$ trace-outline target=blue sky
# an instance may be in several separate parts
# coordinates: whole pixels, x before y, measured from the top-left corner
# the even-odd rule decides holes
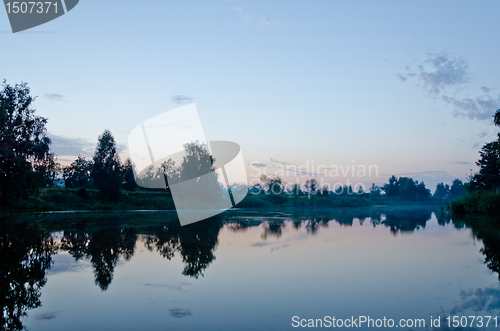
[[[92,155],[98,135],[106,128],[112,131],[126,158],[127,135],[136,126],[147,119],[190,102],[195,102],[208,140],[231,140],[240,144],[247,164],[254,162],[277,166],[271,159],[299,166],[309,163],[329,165],[378,165],[379,177],[354,180],[381,183],[390,175],[408,175],[425,182],[432,190],[439,181],[450,183],[453,178],[466,178],[479,156],[478,151],[483,144],[496,138],[496,131],[490,117],[500,106],[500,71],[497,21],[500,3],[496,1],[422,1],[416,2],[368,1],[102,1],[82,0],[72,11],[55,20],[24,32],[11,34],[6,12],[0,13],[1,75],[9,83],[28,82],[33,94],[38,96],[35,104],[38,114],[48,118],[48,131],[53,140],[53,149],[63,163],[75,158],[77,154]]]

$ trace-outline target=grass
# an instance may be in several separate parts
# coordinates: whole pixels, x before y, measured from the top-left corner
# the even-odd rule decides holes
[[[41,191],[39,197],[31,197],[27,199],[15,200],[10,201],[6,204],[0,206],[0,211],[53,211],[76,210],[175,210],[173,198],[165,192],[144,191],[130,192],[123,192],[118,202],[103,201],[98,198],[98,192],[95,190],[48,188]]]
[[[100,200],[98,196],[98,190],[47,188],[42,190],[38,196],[22,200],[12,200],[8,203],[0,206],[0,212],[31,211],[97,210],[175,210],[174,202],[171,195],[163,191],[123,191],[118,201],[114,202]],[[373,198],[375,197],[352,195],[353,196],[344,195],[340,196],[333,194],[327,196],[313,195],[309,196],[275,195],[268,195],[262,194],[258,195],[248,194],[237,206],[238,208],[253,209],[310,208],[366,207],[376,205],[388,205],[392,206],[399,205],[405,206],[412,205],[442,205],[448,202],[444,200],[431,198],[422,200],[389,199],[383,197]]]
[[[450,205],[451,212],[456,215],[471,214],[500,214],[500,192],[494,190],[492,191],[477,191],[470,193],[458,200],[452,201]]]

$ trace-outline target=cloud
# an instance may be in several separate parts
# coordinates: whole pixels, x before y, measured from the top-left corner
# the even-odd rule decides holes
[[[423,63],[417,66],[417,70],[414,72],[409,72],[405,74],[397,74],[398,79],[403,82],[413,77],[417,77],[420,85],[427,93],[437,96],[444,90],[450,87],[459,87],[469,82],[470,80],[470,75],[468,72],[468,66],[465,60],[461,58],[453,56],[445,52],[439,53],[428,53],[427,58]],[[408,66],[404,68],[408,71],[411,69]]]
[[[405,66],[406,73],[399,73],[395,76],[403,83],[414,77],[418,80],[417,85],[423,88],[429,95],[439,99],[453,108],[453,117],[463,117],[473,120],[490,120],[493,124],[492,117],[496,110],[500,108],[500,93],[496,98],[490,96],[464,97],[462,98],[455,96],[465,85],[471,82],[471,75],[468,71],[468,64],[464,59],[452,55],[446,52],[438,53],[427,53],[427,59],[425,60],[412,71],[409,66]],[[490,93],[493,89],[482,85],[480,88],[484,93]]]
[[[462,165],[468,165],[472,164],[472,162],[464,161],[452,161],[454,162],[449,162],[449,164]]]
[[[460,100],[453,97],[449,97],[444,95],[440,98],[448,104],[454,107],[453,113],[454,117],[466,117],[472,120],[476,119],[479,120],[491,120],[496,110],[500,108],[500,95],[498,95],[496,99],[488,96],[487,97],[465,98]]]
[[[193,102],[194,99],[195,98],[184,95],[175,95],[177,96],[173,96],[171,100],[175,103],[178,104],[182,104],[189,103]]]
[[[93,143],[86,139],[80,138],[69,138],[53,134],[48,134],[52,142],[51,147],[51,151],[57,155],[66,155],[75,156],[82,155],[80,156],[90,157],[93,153],[97,142]]]
[[[59,101],[66,102],[63,95],[55,93],[51,93],[53,94],[45,94],[44,97],[45,98],[56,101]]]
[[[355,12],[360,15],[365,15],[369,13],[370,13],[370,9],[369,7],[365,5],[361,5],[357,11]]]
[[[240,6],[236,6],[231,8],[231,11],[236,12],[244,24],[248,24],[252,21],[252,17],[244,12],[243,8]]]
[[[308,167],[302,166],[304,167],[298,167],[294,165],[289,163],[283,162],[270,158],[272,163],[277,163],[279,164],[274,164],[258,162],[254,162],[250,163],[251,166],[259,168],[274,168],[279,170],[283,174],[287,174],[284,176],[290,176],[290,175],[294,176],[307,177],[323,177],[326,175],[319,173],[306,171]],[[265,174],[268,176],[274,176],[277,174]],[[306,168],[305,171],[301,169]]]
[[[187,317],[192,315],[192,314],[191,310],[187,309],[179,308],[173,308],[175,309],[170,309],[170,316],[177,318],[182,318]]]
[[[275,159],[271,158],[270,157],[271,162],[277,163],[285,165],[291,165],[290,163],[279,161]]]
[[[269,26],[277,24],[277,21],[272,19],[268,17],[261,17],[261,24],[264,26]]]
[[[480,88],[484,93],[488,93],[493,89],[488,87],[482,86],[481,86]]]
[[[500,290],[495,288],[485,288],[483,289],[479,288],[474,291],[471,290],[467,292],[461,291],[460,295],[462,300],[461,304],[454,307],[450,312],[450,314],[455,314],[460,313],[465,311],[482,312],[489,312],[500,309]]]
[[[259,162],[253,162],[249,165],[260,168],[267,167],[270,165]]]
[[[483,132],[477,135],[481,138],[487,137],[486,136],[489,134],[487,132]]]
[[[52,312],[40,314],[35,317],[36,320],[51,320],[57,318],[57,315],[61,312],[59,311],[54,311],[56,312]]]

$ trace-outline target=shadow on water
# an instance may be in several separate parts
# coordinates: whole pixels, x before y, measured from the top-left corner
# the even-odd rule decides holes
[[[473,217],[451,220],[446,214],[430,209],[390,209],[364,208],[366,209],[299,211],[288,213],[266,213],[240,210],[225,213],[204,221],[181,227],[174,214],[158,212],[148,213],[111,213],[19,215],[0,218],[0,290],[2,294],[0,302],[3,311],[0,329],[13,330],[23,330],[22,319],[27,315],[27,311],[40,306],[41,289],[47,281],[46,274],[53,264],[52,256],[58,252],[67,252],[77,261],[89,261],[92,267],[96,285],[104,292],[111,286],[115,269],[119,261],[128,261],[133,258],[137,245],[143,245],[149,252],[156,252],[168,261],[179,255],[184,264],[182,274],[196,279],[204,276],[204,272],[214,260],[220,231],[224,227],[230,231],[240,232],[256,227],[263,228],[261,237],[265,240],[271,237],[279,238],[286,226],[297,231],[304,230],[308,235],[313,235],[332,224],[348,227],[358,224],[386,228],[395,236],[400,233],[409,233],[425,227],[434,214],[440,226],[452,223],[455,228],[470,228],[474,236],[485,244],[481,251],[485,258],[485,265],[500,276],[500,220],[493,222],[489,217]],[[496,289],[479,289],[474,292],[463,292],[464,303],[455,310],[469,308],[479,301],[491,300],[489,308],[499,306],[500,291]]]

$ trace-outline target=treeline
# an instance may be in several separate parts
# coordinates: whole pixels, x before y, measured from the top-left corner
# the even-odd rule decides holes
[[[250,188],[250,194],[255,195],[268,196],[271,201],[278,202],[283,200],[278,196],[313,197],[326,197],[330,196],[345,197],[372,198],[384,198],[414,200],[420,200],[429,198],[446,199],[456,199],[464,196],[467,192],[462,181],[458,179],[453,180],[451,187],[447,184],[441,183],[437,184],[434,195],[426,187],[424,181],[420,182],[409,177],[397,177],[393,175],[386,184],[382,186],[378,186],[373,183],[369,190],[365,190],[363,186],[341,185],[335,185],[332,187],[328,184],[321,185],[319,181],[313,178],[308,180],[303,185],[296,183],[289,185],[279,176],[268,176],[264,175],[260,177],[261,183],[256,184]]]
[[[451,209],[454,214],[479,213],[500,213],[500,134],[499,132],[497,140],[485,144],[479,152],[481,158],[475,163],[479,168],[478,172],[469,176],[469,181],[466,185],[469,194],[457,201],[452,202]],[[500,126],[500,108],[493,116],[495,126]]]

